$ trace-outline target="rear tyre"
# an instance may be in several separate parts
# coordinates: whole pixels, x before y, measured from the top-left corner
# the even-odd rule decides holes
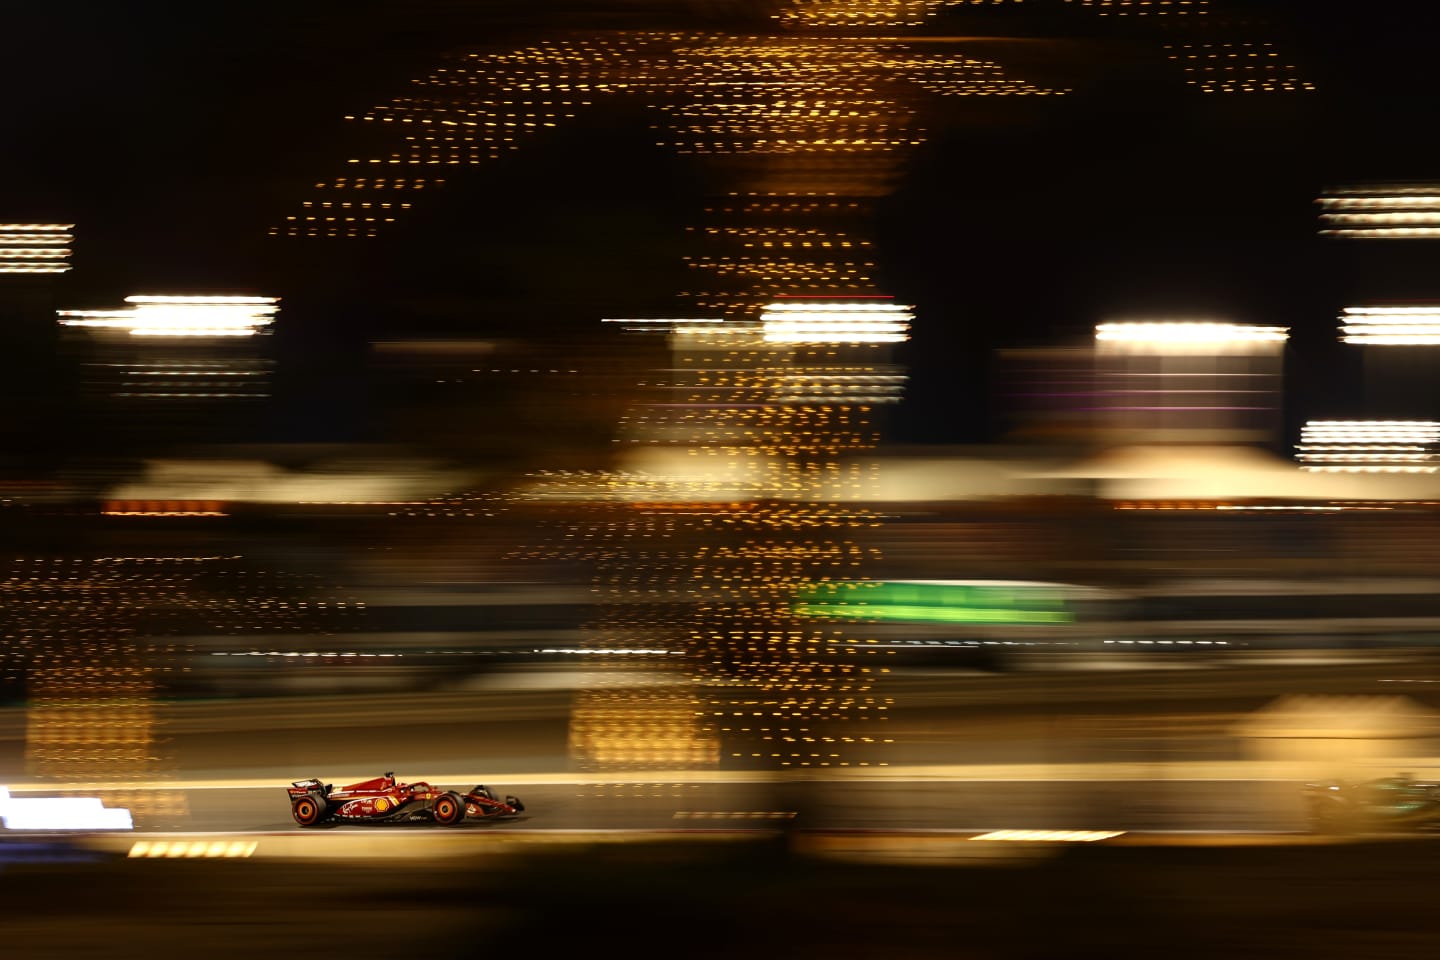
[[[303,827],[311,827],[320,822],[325,812],[324,802],[313,797],[307,796],[292,802],[292,815],[296,823]]]
[[[461,796],[453,792],[448,792],[435,800],[432,809],[432,815],[436,823],[445,826],[453,826],[464,820],[466,813],[466,804]]]

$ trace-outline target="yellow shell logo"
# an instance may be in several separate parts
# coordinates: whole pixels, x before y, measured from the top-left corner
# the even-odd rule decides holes
[[[378,798],[375,803],[375,807],[376,811],[382,813],[387,811],[390,806],[390,801],[386,798]]]

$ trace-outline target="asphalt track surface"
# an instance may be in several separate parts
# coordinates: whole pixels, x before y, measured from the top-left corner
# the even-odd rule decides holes
[[[1433,879],[1440,864],[1440,844],[1421,841],[1286,846],[1158,847],[1104,843],[1059,845],[1047,854],[996,859],[982,868],[837,861],[799,855],[781,844],[692,841],[587,843],[437,859],[418,849],[408,857],[335,860],[94,858],[66,863],[6,863],[0,870],[7,954],[56,960],[194,955],[233,958],[279,955],[478,957],[911,958],[1261,958],[1301,956],[1318,960],[1422,956],[1434,947]]]
[[[529,672],[487,681],[486,687],[377,696],[325,696],[172,703],[160,708],[168,776],[131,787],[184,794],[183,816],[135,824],[140,832],[296,834],[284,789],[290,781],[313,776],[341,786],[394,770],[399,778],[466,790],[478,782],[520,797],[528,809],[514,820],[469,822],[448,833],[452,838],[572,831],[714,832],[719,831],[974,833],[1006,829],[1296,836],[1304,829],[1299,788],[1307,772],[1302,766],[1256,762],[1235,731],[1254,710],[1290,693],[1409,694],[1427,703],[1431,663],[1390,654],[1338,663],[1280,662],[1211,664],[1170,661],[1170,669],[1040,672],[999,676],[918,672],[895,678],[885,766],[781,771],[745,769],[601,771],[577,769],[567,754],[567,720],[580,676]],[[17,710],[0,715],[0,769],[24,770],[25,714]],[[18,796],[93,790],[104,795],[105,784],[61,783],[13,777],[7,783]],[[341,825],[314,833],[371,834],[396,827]]]
[[[564,734],[571,687],[462,690],[443,695],[176,704],[166,717],[175,776],[148,786],[185,794],[184,823],[114,835],[5,837],[0,844],[0,902],[4,902],[6,954],[60,960],[203,952],[208,958],[318,953],[355,955],[837,958],[1268,957],[1411,957],[1435,946],[1434,895],[1440,845],[1426,838],[1318,837],[1298,831],[1295,782],[1234,755],[1230,724],[1250,706],[1286,692],[1386,692],[1395,680],[1426,681],[1428,665],[1390,662],[1334,666],[1273,665],[1206,678],[1205,671],[1003,678],[915,675],[900,685],[895,719],[899,764],[876,771],[798,776],[749,769],[602,774],[567,769]],[[285,782],[312,774],[340,783],[378,772],[462,787],[481,781],[526,801],[524,818],[437,826],[297,828],[289,821]],[[7,765],[22,759],[23,717],[0,716],[0,746]],[[16,795],[41,795],[62,785],[20,779]],[[1047,831],[987,837],[995,829]]]

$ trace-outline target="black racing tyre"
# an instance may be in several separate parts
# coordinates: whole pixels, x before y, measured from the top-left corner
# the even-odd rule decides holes
[[[459,794],[452,791],[442,795],[435,800],[431,809],[432,815],[436,823],[445,826],[454,826],[465,819],[466,811],[466,805],[463,799]]]
[[[292,815],[296,823],[303,827],[314,826],[322,820],[325,814],[325,804],[323,800],[310,796],[304,796],[292,802]]]

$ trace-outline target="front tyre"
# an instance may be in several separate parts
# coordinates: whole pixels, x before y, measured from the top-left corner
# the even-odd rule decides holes
[[[307,796],[292,802],[292,815],[296,823],[302,827],[310,827],[316,825],[324,817],[325,809],[324,802],[313,797]]]
[[[449,792],[435,799],[432,809],[432,815],[435,822],[443,826],[455,826],[465,819],[466,812],[466,806],[463,799],[457,793]]]

